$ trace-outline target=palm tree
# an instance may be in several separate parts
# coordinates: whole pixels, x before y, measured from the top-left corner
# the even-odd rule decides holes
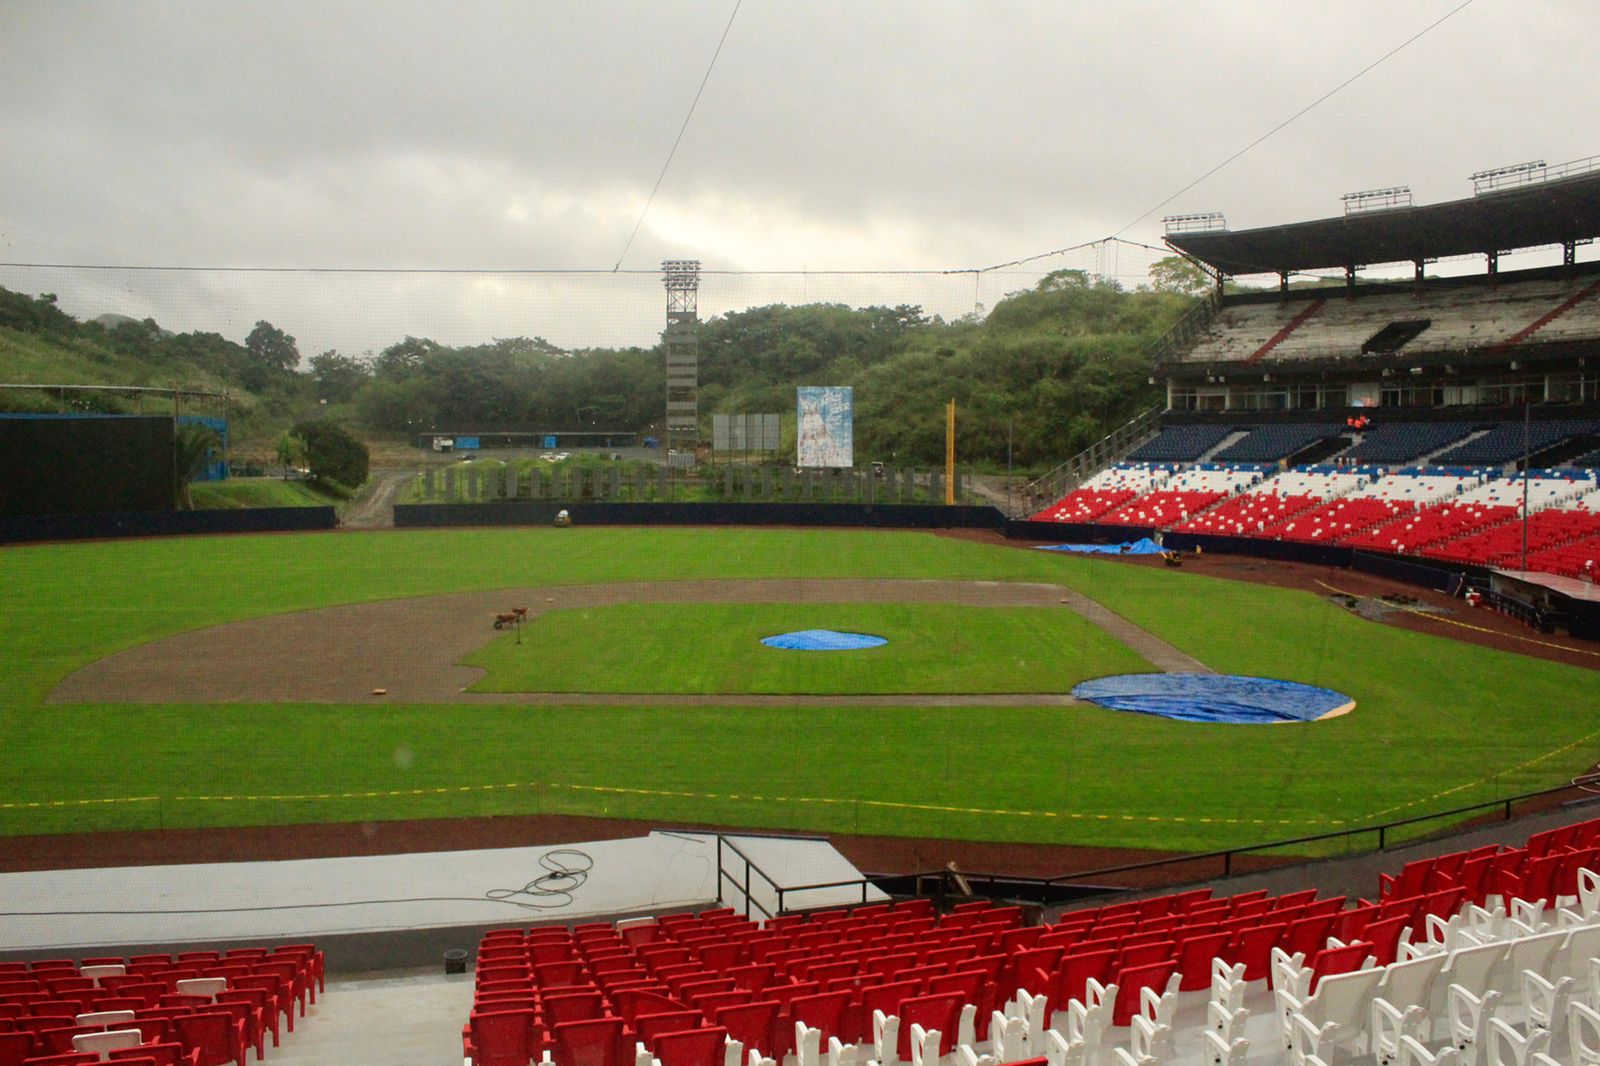
[[[220,445],[220,437],[214,429],[198,423],[185,423],[176,426],[174,434],[175,462],[175,496],[177,509],[193,509],[193,501],[189,485],[191,480],[204,469],[213,449]]]

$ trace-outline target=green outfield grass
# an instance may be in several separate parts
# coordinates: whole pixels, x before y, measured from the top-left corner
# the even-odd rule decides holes
[[[696,605],[691,612],[672,604],[635,604],[612,607],[555,611],[534,617],[520,635],[504,634],[465,661],[488,670],[472,691],[513,692],[845,694],[880,693],[1062,693],[1086,678],[1155,669],[1149,662],[1077,615],[1061,609],[964,607],[940,604]],[[761,645],[761,638],[813,627],[867,633],[887,638],[888,645],[848,652],[787,651]]]
[[[1200,573],[996,547],[924,534],[745,530],[542,529],[246,536],[10,547],[0,550],[0,833],[557,812],[830,831],[1177,848],[1223,847],[1350,827],[1558,784],[1592,764],[1600,738],[1597,673],[1372,624],[1312,594],[1218,580]],[[1353,714],[1321,723],[1264,727],[1189,724],[1090,708],[339,706],[71,706],[46,703],[47,692],[73,668],[146,640],[239,618],[358,601],[500,587],[708,577],[882,577],[1058,582],[1091,596],[1215,668],[1334,687],[1359,701]]]

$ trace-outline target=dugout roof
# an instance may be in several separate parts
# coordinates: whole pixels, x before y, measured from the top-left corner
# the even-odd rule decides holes
[[[1600,235],[1600,170],[1564,178],[1485,193],[1472,198],[1416,207],[1407,207],[1248,230],[1175,233],[1165,237],[1170,246],[1228,275],[1290,272],[1429,260],[1456,255],[1502,253],[1516,249],[1588,240]]]

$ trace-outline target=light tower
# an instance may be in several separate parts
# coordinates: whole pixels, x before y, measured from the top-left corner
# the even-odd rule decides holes
[[[698,435],[698,325],[697,298],[700,270],[699,260],[662,260],[663,283],[667,294],[665,343],[666,399],[665,434],[669,465],[694,466],[694,446]],[[672,454],[676,446],[679,455]]]

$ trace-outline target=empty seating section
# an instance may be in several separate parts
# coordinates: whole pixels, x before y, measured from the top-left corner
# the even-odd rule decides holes
[[[1519,423],[1503,423],[1495,426],[1486,433],[1435,456],[1434,461],[1442,464],[1465,465],[1504,464],[1519,461],[1527,451],[1535,454],[1568,441],[1595,436],[1600,429],[1594,422],[1581,420],[1557,420],[1532,423],[1526,427]]]
[[[1509,350],[1528,345],[1600,339],[1600,292],[1591,274],[1475,283],[1360,289],[1352,296],[1297,292],[1286,299],[1258,295],[1224,304],[1182,361],[1189,363],[1291,362],[1297,359],[1357,357],[1366,343],[1392,323],[1427,321],[1427,325],[1399,347],[1401,354]],[[1302,328],[1293,328],[1296,318],[1311,312]]]
[[[1233,426],[1180,424],[1165,426],[1156,437],[1138,447],[1128,455],[1128,461],[1141,463],[1178,462],[1195,462],[1238,430]]]
[[[1414,462],[1443,449],[1482,428],[1468,423],[1415,423],[1397,422],[1374,425],[1363,431],[1362,439],[1341,454],[1345,459],[1362,463],[1389,464],[1404,464]]]
[[[1155,465],[1123,463],[1104,470],[1089,479],[1077,489],[1035,515],[1033,521],[1044,521],[1088,523],[1096,521],[1099,517],[1157,486],[1170,475],[1170,468]]]
[[[1566,465],[1576,468],[1595,469],[1600,469],[1600,448],[1585,453],[1568,461]]]
[[[69,1062],[74,1054],[88,1057],[82,1061],[150,1061],[191,1066],[232,1063],[244,1066],[250,1053],[259,1063],[294,1025],[324,988],[323,955],[311,944],[300,945],[112,958],[64,959],[5,964],[0,971],[0,1063]]]
[[[1524,497],[1523,476],[1518,475],[1511,478],[1495,479],[1466,490],[1443,503],[1427,507],[1344,538],[1339,542],[1348,546],[1398,553],[1425,553],[1441,557],[1442,545],[1453,539],[1510,522],[1520,517]],[[1536,471],[1526,486],[1529,513],[1578,497],[1592,487],[1593,482]]]
[[[725,909],[608,924],[491,931],[479,947],[474,1005],[462,1035],[468,1064],[522,1066],[545,1059],[557,1066],[776,1066],[791,1054],[793,1066],[990,1066],[1036,1059],[1039,1065],[1189,1063],[1175,1049],[1201,1047],[1208,1063],[1344,1061],[1432,1062],[1439,1048],[1476,1049],[1481,1063],[1513,1061],[1485,1050],[1492,1029],[1546,1050],[1567,1046],[1569,1025],[1595,1025],[1582,1039],[1600,1041],[1600,819],[1537,834],[1515,849],[1496,844],[1416,861],[1380,878],[1371,899],[1320,898],[1313,888],[1273,897],[1264,888],[1218,899],[1204,888],[1067,912],[1048,925],[1027,925],[1019,908],[974,901],[939,916],[925,899],[750,922]]]
[[[1178,530],[1223,535],[1255,535],[1270,526],[1276,526],[1326,501],[1349,493],[1369,482],[1381,472],[1375,467],[1346,467],[1314,466],[1287,471],[1176,526]]]
[[[1228,466],[1213,464],[1196,464],[1171,477],[1157,490],[1142,496],[1102,516],[1099,521],[1109,524],[1165,528],[1184,521],[1221,500],[1261,481],[1264,475],[1262,468],[1248,465]]]
[[[1333,424],[1275,424],[1256,427],[1240,440],[1218,451],[1213,457],[1217,462],[1236,462],[1259,463],[1285,460],[1315,444],[1338,436],[1345,430]]]

